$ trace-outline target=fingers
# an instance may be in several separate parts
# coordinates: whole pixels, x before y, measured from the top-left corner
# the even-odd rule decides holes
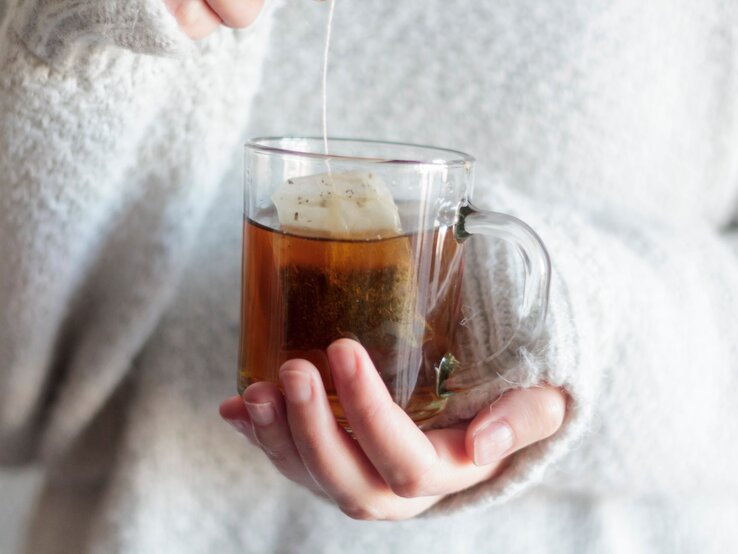
[[[351,428],[363,451],[386,482],[397,494],[404,495],[409,492],[426,491],[432,493],[433,483],[427,481],[435,477],[434,467],[438,461],[437,453],[428,438],[393,400],[365,350],[356,342],[345,338],[335,342],[328,348],[327,353],[333,378],[342,407]]]
[[[357,445],[344,430],[337,425],[317,370],[313,365],[304,360],[292,360],[285,363],[280,370],[280,379],[284,388],[289,422],[293,439],[303,461],[309,472],[322,489],[346,511],[350,511],[361,504],[361,497],[368,494],[372,487],[381,484],[381,480]]]
[[[248,26],[256,20],[264,4],[264,0],[207,0],[210,6],[226,26],[234,28],[243,28]]]
[[[274,384],[258,383],[247,388],[241,403],[237,397],[223,403],[220,414],[264,450],[278,469],[288,478],[332,499],[349,516],[356,519],[404,520],[423,512],[445,495],[457,492],[494,477],[505,467],[506,456],[532,443],[552,435],[563,423],[566,395],[552,386],[510,391],[476,417],[468,427],[441,429],[423,433],[394,402],[364,349],[355,341],[341,340],[330,346],[327,353],[340,402],[356,440],[352,438],[337,424],[318,370],[306,360],[290,360],[279,369],[284,396]]]
[[[166,0],[167,6],[176,19],[181,29],[191,38],[195,40],[201,39],[213,32],[222,22],[220,18],[212,9],[205,0]]]
[[[306,360],[291,360],[281,368],[280,377],[285,393],[284,399],[274,385],[263,383],[252,384],[244,393],[247,416],[252,423],[256,441],[286,477],[332,499],[350,517],[363,520],[386,519],[405,519],[422,512],[439,499],[433,497],[398,499],[361,450],[360,446],[337,424],[317,369]],[[229,419],[235,416],[222,406],[221,413]],[[242,418],[243,413],[236,407],[232,409]]]
[[[242,397],[235,396],[228,399],[221,404],[219,409],[221,417],[228,423],[238,432],[244,436],[253,444],[257,444],[254,434],[250,417],[246,409]]]
[[[291,360],[284,364],[280,372],[280,378],[284,388],[289,422],[295,443],[305,465],[315,480],[350,518],[365,520],[396,520],[411,517],[425,510],[437,501],[437,497],[399,499],[391,490],[355,441],[336,423],[317,369],[305,360]]]
[[[524,447],[553,435],[560,427],[563,422],[566,408],[566,397],[560,389],[548,386],[534,388],[513,390],[506,393],[487,410],[480,412],[467,428],[465,440],[467,453],[476,465],[483,466],[500,460],[504,457]]]
[[[498,466],[477,467],[466,454],[464,429],[446,429],[424,433],[392,399],[385,385],[363,347],[355,341],[343,339],[333,343],[327,350],[333,378],[341,404],[350,426],[361,448],[394,494],[405,498],[428,497],[457,492],[491,476]]]
[[[283,396],[275,385],[263,382],[254,384],[247,388],[244,393],[242,402],[251,422],[255,440],[278,470],[288,479],[307,487],[315,492],[322,492],[310,475],[302,461],[293,441],[287,420]]]
[[[195,40],[203,38],[210,34],[222,24],[233,28],[241,28],[246,27],[255,21],[264,5],[264,0],[165,0],[168,9],[175,17],[182,30],[191,38]]]

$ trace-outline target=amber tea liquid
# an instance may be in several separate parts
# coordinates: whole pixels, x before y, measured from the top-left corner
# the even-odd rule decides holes
[[[460,319],[461,280],[463,267],[461,245],[455,240],[452,227],[439,227],[431,230],[379,239],[361,240],[343,240],[303,237],[278,230],[275,213],[264,212],[255,220],[247,219],[244,224],[239,391],[260,380],[278,384],[278,368],[289,358],[303,358],[313,363],[319,370],[335,415],[344,425],[343,413],[334,388],[325,350],[334,340],[346,337],[356,339],[365,347],[393,397],[418,424],[434,415],[445,405],[439,381],[439,363],[456,351],[455,335]]]

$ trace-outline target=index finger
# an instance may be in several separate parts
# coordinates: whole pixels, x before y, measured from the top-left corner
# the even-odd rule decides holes
[[[340,403],[354,435],[365,454],[393,492],[401,496],[407,496],[409,491],[422,491],[429,495],[441,487],[435,469],[440,462],[435,448],[428,438],[393,400],[364,348],[357,342],[347,339],[339,339],[328,348],[327,353]]]

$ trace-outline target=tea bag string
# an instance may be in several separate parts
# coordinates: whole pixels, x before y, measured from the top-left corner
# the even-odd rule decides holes
[[[332,34],[332,30],[335,7],[335,0],[328,0],[329,6],[326,35],[323,60],[322,85],[322,127],[324,151],[327,156],[329,150],[328,141],[327,118],[327,82],[329,59],[329,54]]]
[[[336,185],[333,176],[329,155],[329,151],[327,121],[327,82],[329,59],[332,31],[336,0],[328,0],[329,6],[323,62],[322,85],[322,127],[324,152],[326,156],[325,162],[327,171],[327,177],[330,183],[332,192],[335,198],[337,194]],[[331,216],[332,222],[341,222],[343,227],[342,232],[348,234],[348,223],[344,221],[338,205],[335,201],[329,204],[329,209]]]

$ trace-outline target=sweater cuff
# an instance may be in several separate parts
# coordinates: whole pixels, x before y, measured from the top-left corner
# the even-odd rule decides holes
[[[545,383],[563,389],[568,396],[565,420],[557,433],[514,454],[501,474],[488,481],[447,497],[428,512],[431,516],[502,503],[541,482],[550,466],[565,456],[584,434],[591,420],[598,380],[592,371],[583,370],[577,346],[579,340],[574,312],[565,281],[554,258],[548,315],[543,336],[534,343],[515,348],[511,355],[502,358],[491,355],[514,336],[517,326],[513,315],[521,294],[516,284],[520,279],[520,267],[516,259],[490,247],[488,240],[471,238],[467,247],[467,274],[465,278],[467,322],[465,326],[465,358],[476,363],[484,360],[490,379],[488,383],[451,397],[441,418],[434,422],[434,427],[443,427],[475,417],[478,412],[493,403],[507,390],[534,387]],[[527,220],[537,229],[545,228],[544,222]]]
[[[12,27],[29,50],[50,65],[67,65],[72,58],[103,46],[117,46],[140,54],[167,55],[181,54],[191,47],[191,42],[180,29],[175,19],[168,11],[163,0],[21,0],[13,16]]]

